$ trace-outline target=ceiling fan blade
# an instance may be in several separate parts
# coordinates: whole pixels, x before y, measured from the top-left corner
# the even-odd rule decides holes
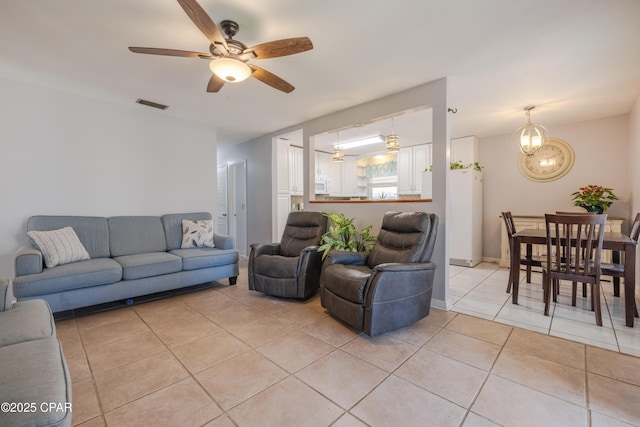
[[[217,26],[200,5],[194,0],[177,0],[186,13],[194,23],[200,30],[216,48],[220,49],[222,54],[227,55],[229,51],[225,38]]]
[[[253,52],[255,55],[255,59],[263,59],[291,55],[307,51],[313,49],[313,45],[311,41],[308,37],[298,37],[294,38],[284,39],[260,44],[244,50],[243,54],[246,53]]]
[[[292,92],[295,88],[294,86],[274,74],[254,65],[248,64],[253,71],[251,75],[255,78],[268,85],[283,92],[288,93]]]
[[[207,86],[207,92],[213,93],[217,93],[223,86],[225,83],[225,81],[214,74],[212,74]]]
[[[197,52],[180,50],[159,48],[139,47],[129,47],[129,50],[135,53],[152,54],[157,55],[161,55],[181,57],[198,58],[209,59],[213,58],[210,54],[206,53]]]

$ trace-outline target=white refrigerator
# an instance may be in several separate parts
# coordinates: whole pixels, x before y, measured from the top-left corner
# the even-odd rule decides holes
[[[482,172],[469,167],[469,169],[449,170],[451,204],[450,264],[471,267],[480,263],[482,259],[482,203],[483,181]]]

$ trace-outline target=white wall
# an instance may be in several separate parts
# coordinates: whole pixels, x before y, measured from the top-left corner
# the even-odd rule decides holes
[[[512,134],[480,139],[479,154],[480,163],[485,166],[484,173],[483,216],[483,258],[500,258],[500,235],[502,224],[499,214],[503,211],[511,210],[514,215],[522,214],[541,215],[558,210],[580,210],[572,206],[571,194],[581,186],[595,184],[611,187],[620,200],[615,202],[607,212],[611,216],[629,218],[631,214],[630,203],[631,189],[629,183],[629,115],[608,118],[554,127],[550,129],[550,137],[563,139],[571,145],[575,153],[575,164],[568,174],[558,180],[545,183],[534,182],[527,179],[519,172],[517,161],[519,154],[518,148],[511,143]],[[640,187],[634,190],[638,194]],[[640,158],[636,153],[635,160]]]
[[[0,169],[0,200],[3,206],[0,222],[0,277],[14,277],[13,259],[15,250],[26,242],[26,221],[29,216],[39,214],[112,216],[117,215],[151,215],[195,211],[215,212],[216,184],[216,130],[210,126],[173,117],[162,111],[135,104],[133,99],[130,105],[112,104],[81,96],[0,78],[0,128],[2,132],[0,151],[2,162]]]
[[[640,212],[640,167],[637,166],[640,159],[640,95],[636,100],[634,105],[629,115],[629,153],[628,157],[629,175],[629,184],[631,195],[630,218],[634,218],[636,213]],[[640,286],[640,256],[636,256],[636,295]]]

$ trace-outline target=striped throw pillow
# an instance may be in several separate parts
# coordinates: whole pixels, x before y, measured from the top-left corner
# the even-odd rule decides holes
[[[42,252],[46,267],[51,268],[57,265],[65,264],[77,261],[90,259],[90,256],[80,241],[72,227],[65,227],[60,229],[48,231],[30,231],[27,233],[37,248]]]

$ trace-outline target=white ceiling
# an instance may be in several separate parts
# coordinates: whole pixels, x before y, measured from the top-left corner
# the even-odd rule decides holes
[[[170,105],[169,110],[157,114],[170,114],[212,124],[218,128],[219,142],[240,142],[342,109],[392,94],[445,76],[450,78],[449,103],[459,111],[452,116],[451,137],[474,134],[481,137],[511,132],[525,121],[523,107],[536,104],[531,119],[548,127],[553,136],[553,126],[627,113],[640,92],[640,0],[322,0],[199,0],[216,23],[229,18],[241,24],[237,39],[249,46],[282,38],[309,36],[315,48],[302,54],[254,62],[293,84],[297,90],[286,95],[254,79],[225,86],[217,95],[205,92],[210,73],[205,60],[130,53],[128,46],[158,47],[207,52],[208,42],[175,0],[1,0],[0,5],[0,76],[125,104],[140,98]]]

